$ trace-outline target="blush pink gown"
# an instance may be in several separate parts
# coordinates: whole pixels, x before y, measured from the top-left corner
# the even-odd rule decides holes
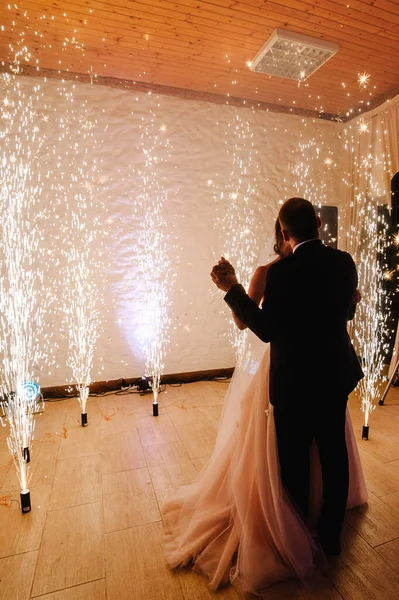
[[[170,567],[184,566],[190,562],[209,579],[209,588],[214,589],[231,582],[246,592],[260,594],[266,587],[285,579],[295,577],[304,580],[313,573],[317,548],[309,530],[300,518],[283,490],[280,479],[273,411],[268,394],[269,366],[269,347],[258,340],[252,333],[248,332],[244,351],[238,363],[226,397],[213,454],[192,484],[183,487],[165,503],[162,510],[165,530],[165,556]],[[347,411],[346,432],[350,469],[350,484],[348,508],[365,503],[367,499],[366,487],[350,417]],[[321,504],[321,472],[316,448],[312,448],[312,483],[311,498],[312,516],[315,521]]]

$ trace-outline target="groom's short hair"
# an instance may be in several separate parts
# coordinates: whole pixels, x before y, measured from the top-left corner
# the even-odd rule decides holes
[[[309,239],[311,239],[318,236],[318,225],[316,213],[312,203],[305,199],[293,197],[287,200],[281,207],[279,213],[279,218],[282,229],[286,230],[290,237],[300,242]]]

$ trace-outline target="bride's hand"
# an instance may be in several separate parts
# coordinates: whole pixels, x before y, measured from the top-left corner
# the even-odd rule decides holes
[[[234,267],[227,261],[222,257],[218,264],[213,267],[211,274],[212,281],[216,284],[218,288],[226,292],[230,290],[232,287],[238,283],[235,273]]]
[[[223,257],[222,256],[218,263],[218,267],[220,267],[224,272],[233,274],[234,276],[235,274],[235,270],[233,266]]]
[[[362,297],[361,292],[360,293],[359,289],[356,289],[352,296],[352,298],[353,304],[357,304],[361,301]]]

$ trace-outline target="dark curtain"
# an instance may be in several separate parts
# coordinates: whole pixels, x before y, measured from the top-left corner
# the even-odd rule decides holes
[[[334,248],[337,248],[338,234],[338,208],[335,206],[331,206],[325,205],[317,209],[317,212],[321,220],[322,224],[320,231],[320,238],[322,239],[323,243]]]
[[[387,273],[387,279],[384,279],[383,286],[386,293],[385,301],[382,309],[388,311],[387,329],[387,333],[386,337],[383,341],[387,348],[386,358],[389,363],[392,356],[396,333],[399,315],[399,295],[398,291],[399,277],[398,266],[399,268],[399,246],[397,238],[399,233],[399,172],[391,179],[391,206],[383,205],[379,207],[380,224],[379,225],[382,236],[384,249],[380,256],[384,269]],[[388,227],[384,227],[383,222],[388,223]]]

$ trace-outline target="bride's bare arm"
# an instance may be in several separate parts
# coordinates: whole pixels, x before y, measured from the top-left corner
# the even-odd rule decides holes
[[[253,300],[259,305],[263,297],[265,288],[267,272],[269,267],[272,262],[267,265],[258,267],[255,272],[251,280],[248,290],[248,296]],[[245,330],[247,327],[243,322],[239,320],[237,316],[232,312],[233,319],[235,323],[240,330]]]

